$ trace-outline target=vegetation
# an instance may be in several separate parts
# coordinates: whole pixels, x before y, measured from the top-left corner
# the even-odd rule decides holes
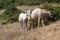
[[[59,5],[60,1],[60,0],[0,0],[0,9],[2,9],[6,8],[10,5],[14,4],[15,5],[39,5],[39,4],[48,2],[49,3],[58,3]]]
[[[0,15],[0,18],[6,20],[6,22],[8,22],[12,23],[18,21],[18,16],[22,11],[17,9],[15,6],[18,5],[38,5],[42,3],[46,3],[42,5],[42,8],[46,9],[50,11],[51,11],[51,13],[54,18],[54,20],[56,20],[60,19],[60,6],[58,7],[54,7],[50,4],[47,3],[58,3],[59,5],[60,1],[60,0],[0,0],[0,9],[6,9],[6,10],[2,15],[1,17]],[[47,22],[47,24],[49,20],[46,20],[45,23]]]
[[[17,22],[18,21],[18,17],[21,12],[24,12],[20,10],[19,10],[14,6],[9,6],[6,10],[5,12],[4,10],[4,13],[2,15],[5,20],[7,20],[8,24],[9,23]]]
[[[47,19],[45,20],[45,24],[48,24],[49,23],[49,21],[53,21],[53,22],[60,19],[60,6],[53,7],[51,4],[46,3],[42,5],[42,7],[43,9],[46,9],[50,11],[53,17],[53,19],[52,20],[49,20]],[[54,19],[54,20],[53,19]]]

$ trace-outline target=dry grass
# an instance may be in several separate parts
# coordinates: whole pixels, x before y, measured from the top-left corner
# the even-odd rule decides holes
[[[16,23],[4,25],[0,26],[0,40],[60,40],[60,21],[58,21],[45,27],[37,28],[24,32],[22,28],[20,27],[19,23]]]

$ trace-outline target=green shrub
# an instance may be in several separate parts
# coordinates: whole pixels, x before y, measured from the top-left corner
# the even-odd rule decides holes
[[[58,6],[57,8],[56,6],[56,11],[60,13],[60,6]]]
[[[39,2],[37,1],[31,1],[26,4],[28,5],[39,5]]]
[[[60,6],[56,7],[54,7],[50,4],[46,3],[42,5],[42,8],[45,9],[49,10],[56,21],[57,20],[60,18]]]
[[[42,8],[45,9],[50,10],[54,8],[51,4],[47,3],[43,4],[42,3]]]
[[[44,20],[45,24],[48,24],[49,22],[50,21],[54,21],[52,22],[59,20],[60,18],[60,6],[56,7],[54,7],[50,4],[46,3],[47,4],[43,4],[42,7],[44,9],[46,9],[50,11],[52,16],[53,16],[53,19],[55,20],[46,20],[48,19]]]
[[[7,21],[7,22],[14,23],[12,22],[17,22],[18,21],[18,17],[19,15],[22,11],[17,9],[15,6],[9,6],[6,10],[2,15],[4,16]]]
[[[59,6],[55,8],[56,12],[57,12],[56,17],[56,19],[60,19],[60,6]]]

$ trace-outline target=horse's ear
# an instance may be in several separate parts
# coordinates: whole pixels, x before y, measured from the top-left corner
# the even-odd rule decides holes
[[[24,11],[24,13],[27,13],[27,11]]]
[[[24,12],[26,12],[25,10]]]
[[[29,12],[30,12],[30,10],[26,11]]]
[[[28,11],[24,11],[25,15],[27,12]]]
[[[40,5],[39,8],[43,9]]]
[[[30,10],[25,11],[28,13],[30,13]]]

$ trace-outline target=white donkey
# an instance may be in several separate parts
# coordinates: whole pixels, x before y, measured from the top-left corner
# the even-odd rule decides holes
[[[33,10],[31,14],[31,18],[33,21],[37,19],[38,17],[38,26],[39,28],[40,19],[42,23],[42,26],[46,26],[45,25],[43,21],[43,19],[51,17],[51,15],[50,11],[48,11],[38,8],[37,8]]]
[[[29,10],[24,13],[19,14],[19,20],[21,27],[22,27],[26,30],[28,19],[30,19],[30,15],[29,17],[30,13],[30,10]]]

